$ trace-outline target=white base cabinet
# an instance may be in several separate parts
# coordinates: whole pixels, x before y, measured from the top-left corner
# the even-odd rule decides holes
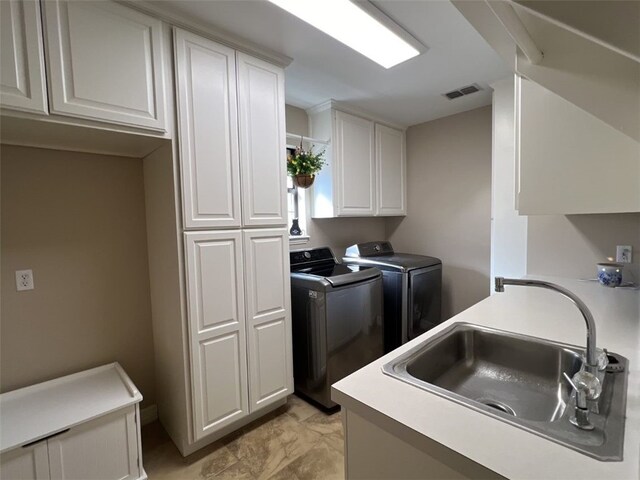
[[[0,395],[0,419],[2,426],[0,437],[0,474],[3,480],[45,479],[50,480],[126,480],[147,479],[142,466],[139,409],[138,405],[142,397],[126,374],[118,364],[114,363],[10,392]]]
[[[242,231],[186,232],[185,237],[192,384],[195,439],[200,440],[293,393],[288,244],[288,232],[284,229],[259,229]]]
[[[244,278],[241,231],[185,232],[186,263],[191,364],[195,439],[199,440],[207,435],[244,417],[249,414],[248,395],[246,329],[245,323]]]
[[[27,480],[50,479],[50,472],[47,441],[44,441],[30,446],[26,446],[12,450],[0,455],[0,475],[3,479],[10,480]]]
[[[138,445],[137,414],[134,405],[118,411],[79,425],[60,435],[50,438],[47,442],[51,479],[66,479],[104,480],[108,479],[133,480],[141,478],[141,466]]]
[[[246,302],[249,355],[250,407],[254,411],[284,398],[293,392],[292,347],[290,294],[289,249],[288,231],[284,229],[253,229],[244,231],[244,251],[246,278]]]
[[[406,171],[405,134],[404,130],[379,123],[373,119],[340,110],[344,105],[332,101],[308,110],[311,134],[314,138],[330,140],[330,145],[325,148],[325,159],[327,164],[317,176],[312,189],[312,217],[317,218],[348,217],[397,216],[406,215]]]

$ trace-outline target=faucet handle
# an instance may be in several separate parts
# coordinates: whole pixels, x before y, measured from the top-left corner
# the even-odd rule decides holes
[[[585,370],[579,370],[572,378],[572,386],[577,387],[577,390],[583,391],[587,400],[597,400],[602,392],[602,386],[600,381],[596,375]]]
[[[598,378],[587,372],[581,371],[574,375],[573,380],[564,371],[563,375],[570,385],[576,394],[576,401],[574,413],[569,419],[570,423],[583,430],[593,430],[594,426],[589,419],[589,409],[587,403],[587,401],[591,395],[595,393],[589,384],[585,383],[585,379],[580,373],[586,373],[588,382],[592,383],[590,378],[588,376],[595,378],[599,387],[599,383]],[[600,392],[597,392],[598,397]]]
[[[609,363],[608,356],[608,352],[606,348],[604,349],[597,348],[596,351],[597,363],[598,371],[605,371]]]

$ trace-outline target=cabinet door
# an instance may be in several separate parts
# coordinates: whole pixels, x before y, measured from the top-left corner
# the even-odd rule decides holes
[[[287,225],[286,191],[286,166],[284,73],[282,69],[239,52],[237,56],[238,72],[239,124],[240,136],[240,153],[242,173],[243,199],[243,224],[249,226]]]
[[[406,168],[405,145],[405,136],[403,131],[377,124],[375,125],[377,194],[377,215],[406,215]]]
[[[134,405],[91,421],[75,426],[65,433],[48,440],[49,461],[52,480],[82,479],[87,480],[133,480],[140,478],[138,443]]]
[[[244,287],[241,231],[223,231],[219,232],[185,232],[186,261],[191,364],[192,372],[194,424],[195,438],[199,439],[231,423],[248,414],[247,370],[244,301]]]
[[[5,453],[0,456],[0,473],[3,480],[41,480],[50,479],[48,450],[46,441],[41,442],[27,447],[15,449]]]
[[[51,112],[60,114],[164,131],[165,127],[162,39],[162,25],[160,21],[114,2],[108,1],[83,1],[49,0],[44,2]]]
[[[288,233],[285,229],[244,230],[245,261],[247,276],[246,283],[249,373],[250,381],[250,403],[253,412],[293,393],[293,385],[291,339],[290,291]]]
[[[178,123],[182,176],[182,188],[185,228],[208,228],[240,226],[240,189],[237,118],[235,52],[231,49],[176,28],[175,32],[176,64],[176,81],[178,93]]]
[[[40,3],[36,0],[6,0],[0,2],[0,60],[1,64],[0,75],[0,106],[18,110],[42,113],[47,113],[47,100],[45,83],[43,45],[40,11]]]
[[[335,149],[334,168],[337,168],[335,191],[338,208],[338,216],[373,216],[375,212],[375,184],[374,135],[374,122],[339,111],[335,111]]]
[[[532,81],[518,77],[516,93],[517,142],[518,162],[517,207],[521,215],[640,212],[640,143],[617,130],[563,98]]]

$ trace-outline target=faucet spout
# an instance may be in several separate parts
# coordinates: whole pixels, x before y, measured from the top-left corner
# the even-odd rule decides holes
[[[580,310],[585,322],[587,331],[586,346],[586,360],[585,369],[591,373],[595,373],[598,369],[598,365],[596,349],[596,325],[592,314],[584,302],[572,292],[558,285],[544,281],[529,279],[516,279],[499,277],[495,277],[495,292],[504,292],[504,285],[525,286],[538,287],[552,290],[557,292],[569,299]]]

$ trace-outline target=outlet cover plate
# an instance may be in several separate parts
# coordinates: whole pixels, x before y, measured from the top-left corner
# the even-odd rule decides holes
[[[16,285],[17,291],[32,290],[34,289],[33,272],[29,269],[27,270],[20,270],[16,271]]]
[[[632,246],[626,245],[618,245],[616,248],[616,262],[623,263],[632,263]]]

